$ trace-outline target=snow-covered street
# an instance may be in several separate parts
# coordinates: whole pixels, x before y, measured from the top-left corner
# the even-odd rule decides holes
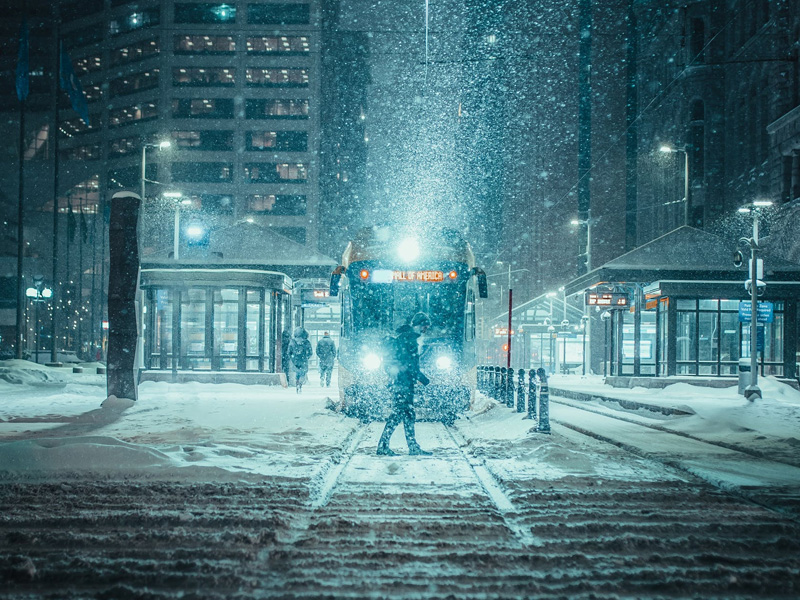
[[[583,402],[552,395],[552,434],[540,434],[525,416],[481,396],[453,427],[423,422],[417,426],[420,445],[434,453],[432,457],[408,457],[401,432],[391,442],[399,457],[374,456],[382,423],[364,424],[326,408],[328,397],[336,399],[336,382],[322,389],[312,372],[303,392],[263,386],[144,383],[134,406],[105,401],[104,379],[89,366],[80,374],[10,360],[0,364],[0,576],[6,598],[319,598],[716,597],[721,598],[796,597],[800,588],[800,444],[795,436],[800,418],[800,393],[772,379],[762,379],[765,398],[749,404],[732,389],[714,390],[679,384],[660,390],[608,390],[601,378],[553,377],[552,386],[683,409],[674,415],[625,408],[608,401]]]

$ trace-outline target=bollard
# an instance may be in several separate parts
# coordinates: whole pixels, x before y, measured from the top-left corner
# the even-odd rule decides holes
[[[513,409],[515,402],[515,388],[514,375],[515,373],[513,368],[507,368],[507,379],[506,402],[506,406]]]
[[[516,411],[520,413],[524,412],[525,408],[525,373],[524,369],[519,369],[518,374],[517,396],[516,403]]]
[[[492,399],[498,401],[500,396],[499,392],[500,388],[500,380],[501,376],[499,367],[494,366],[493,369]]]
[[[486,372],[484,366],[478,366],[478,388],[480,392],[485,394],[485,378]]]
[[[549,389],[546,372],[542,367],[537,370],[537,375],[540,381],[539,404],[539,420],[537,430],[540,433],[550,433],[549,412]]]
[[[527,414],[528,418],[534,420],[537,418],[536,403],[537,394],[536,377],[536,373],[534,369],[530,369],[529,374],[528,406],[528,410]]]
[[[500,367],[500,384],[498,392],[498,396],[497,400],[502,404],[506,404],[507,380],[507,371],[505,367]]]

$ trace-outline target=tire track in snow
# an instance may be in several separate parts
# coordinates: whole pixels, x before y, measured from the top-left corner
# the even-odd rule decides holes
[[[324,507],[328,502],[332,495],[337,482],[362,442],[367,430],[367,424],[361,423],[346,438],[343,445],[345,449],[335,464],[323,473],[322,479],[316,488],[310,495],[310,503],[312,510]]]
[[[620,415],[612,411],[607,412],[600,408],[585,406],[581,405],[580,401],[574,401],[559,397],[555,399],[551,397],[550,402],[554,404],[559,404],[577,409],[645,427],[658,431],[683,437],[704,443],[739,452],[758,458],[796,467],[800,467],[796,461],[782,460],[767,453],[718,440],[710,440],[684,432],[675,430],[652,423],[646,423],[633,418]]]
[[[756,481],[759,470],[766,473],[770,464],[778,465],[779,470],[799,470],[794,465],[759,457],[754,457],[737,449],[732,449],[697,438],[690,438],[694,444],[703,445],[724,450],[728,456],[717,455],[708,455],[707,466],[702,465],[702,457],[668,457],[647,450],[628,433],[629,441],[624,440],[625,433],[611,433],[605,435],[584,426],[551,417],[551,422],[586,436],[617,447],[639,457],[695,477],[732,496],[788,518],[796,522],[800,521],[796,494],[784,494],[782,488],[786,488],[789,482],[783,486],[779,486],[765,480],[761,486],[754,485],[751,481]],[[578,411],[598,414],[600,417],[629,424],[642,430],[656,430],[660,436],[673,436],[676,440],[674,448],[685,446],[687,437],[668,430],[655,429],[631,419],[622,419],[612,415],[607,415],[564,403],[560,404]],[[730,465],[739,462],[744,468],[740,471],[730,471]],[[743,457],[739,460],[733,460],[732,456],[738,455]],[[783,500],[784,507],[779,504],[778,500]],[[773,493],[775,488],[779,489],[778,494]],[[749,470],[746,465],[753,462]],[[795,481],[800,481],[800,476]]]
[[[485,492],[500,513],[509,530],[513,532],[524,546],[542,547],[544,542],[532,534],[531,529],[517,518],[519,512],[502,488],[499,482],[486,466],[483,460],[469,455],[463,448],[468,444],[461,434],[453,427],[445,427],[460,453],[469,466]]]

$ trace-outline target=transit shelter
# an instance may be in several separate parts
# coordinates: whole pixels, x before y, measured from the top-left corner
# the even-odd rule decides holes
[[[590,302],[589,294],[616,294],[627,298],[624,307],[610,304],[585,306],[592,327],[592,367],[595,372],[606,371],[611,377],[650,376],[722,377],[736,375],[739,358],[750,358],[750,297],[744,282],[749,278],[747,260],[741,268],[734,265],[735,244],[710,233],[684,226],[627,253],[568,283],[564,290],[574,303]],[[786,378],[795,378],[798,348],[798,296],[800,292],[800,266],[763,252],[765,289],[757,311],[759,359],[763,374]]]

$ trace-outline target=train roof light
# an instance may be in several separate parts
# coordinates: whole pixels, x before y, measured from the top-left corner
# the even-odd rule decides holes
[[[367,280],[368,279],[370,274],[369,270],[365,269],[362,269],[359,274],[361,279],[363,280]]]
[[[401,260],[408,262],[416,260],[419,256],[420,251],[418,241],[413,238],[405,238],[398,246],[398,255]]]
[[[449,278],[452,279],[456,279],[458,276],[458,272],[455,270],[451,270],[449,273]]]

